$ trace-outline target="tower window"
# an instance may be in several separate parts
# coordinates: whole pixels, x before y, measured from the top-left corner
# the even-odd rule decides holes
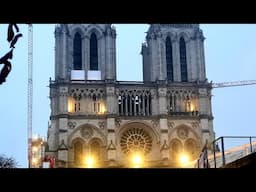
[[[187,67],[186,52],[186,46],[185,41],[183,37],[181,37],[180,40],[180,57],[181,73],[181,80],[182,82],[186,82],[188,81],[187,76]]]
[[[73,69],[76,70],[81,70],[82,68],[82,50],[81,35],[78,33],[76,33],[73,41]]]
[[[98,70],[98,51],[97,38],[95,34],[96,33],[92,33],[91,35],[90,42],[90,70]]]
[[[173,81],[173,61],[172,50],[172,46],[170,38],[171,37],[167,37],[166,40],[166,56],[167,72],[167,80]]]

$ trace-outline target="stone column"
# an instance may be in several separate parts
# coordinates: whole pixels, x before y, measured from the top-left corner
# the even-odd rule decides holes
[[[202,68],[201,72],[202,78],[201,76],[202,80],[205,80],[206,76],[205,66],[205,62],[204,47],[204,37],[201,37],[201,39],[200,43],[201,41],[200,46],[201,44],[200,48],[201,62],[201,70]]]
[[[57,121],[59,120],[52,119],[51,121],[51,125],[49,126],[48,131],[49,136],[47,140],[48,145],[49,147],[49,151],[56,151],[58,147],[58,130],[57,123],[58,125]]]
[[[62,69],[61,78],[66,79],[70,79],[67,76],[67,58],[68,54],[67,49],[68,49],[67,42],[67,32],[65,31],[63,31],[63,48],[62,63],[62,67],[61,65]]]
[[[173,43],[173,51],[172,49],[173,53],[172,51],[173,55],[173,69],[174,81],[181,81],[181,77],[180,62],[180,55],[179,46],[179,42],[176,38],[172,43]]]
[[[62,114],[67,114],[68,112],[68,88],[66,87],[59,87],[59,113]]]
[[[208,115],[208,101],[207,90],[204,88],[200,88],[199,91],[199,96],[198,100],[200,101],[198,101],[199,107],[198,105],[199,109],[199,114],[202,115]]]
[[[113,167],[111,166],[116,166],[117,155],[116,150],[116,141],[115,124],[115,118],[107,118],[107,133],[108,131],[107,140],[107,154],[108,166]]]
[[[112,33],[111,46],[112,44],[111,49],[111,67],[112,65],[110,73],[111,74],[110,77],[111,79],[116,80],[116,33],[115,29],[112,29]]]
[[[195,38],[192,38],[189,44],[190,45],[189,47],[190,57],[191,63],[190,61],[191,73],[191,80],[194,81],[198,80],[199,79],[199,75],[197,74],[199,74],[198,70],[199,72],[199,63],[197,61],[196,56],[197,58],[196,54],[197,50],[196,52],[196,42]]]
[[[162,35],[163,34],[159,33],[157,35],[157,60],[156,65],[158,65],[157,68],[158,68],[158,72],[157,76],[158,80],[165,80],[164,76],[164,72],[166,72],[165,68],[164,70],[163,61],[163,57],[162,50],[163,52],[162,38],[161,40]]]
[[[163,165],[167,166],[169,163],[169,147],[167,143],[168,141],[168,132],[167,119],[165,118],[160,118],[159,124],[161,133],[160,140],[160,146],[161,156],[163,161]]]
[[[196,67],[192,65],[191,50],[191,41],[189,37],[186,41],[185,39],[186,46],[186,50],[187,66],[187,74],[188,82],[191,81],[192,81],[193,77],[192,73],[193,74],[194,67],[195,69]]]
[[[55,32],[55,78],[56,80],[60,78],[62,73],[61,70],[62,72],[62,62],[61,57],[62,59],[61,53],[63,50],[61,49],[63,42],[63,34],[60,30],[62,29],[57,29],[56,27]]]
[[[104,45],[106,45],[105,50],[105,57],[106,55],[105,62],[105,66],[106,64],[105,71],[106,69],[105,74],[105,79],[111,79],[111,70],[112,72],[111,67],[112,69],[111,62],[111,36],[110,38],[111,32],[109,27],[106,32],[105,40],[106,44]]]
[[[152,115],[156,115],[159,114],[159,103],[157,93],[156,95],[157,89],[151,89],[150,92],[151,92],[151,96],[152,102],[151,101],[152,105],[151,105],[152,107]],[[145,105],[143,105],[143,109],[144,108],[143,110],[145,110]],[[143,97],[145,101],[146,96],[143,96]],[[144,115],[144,111],[143,112]]]
[[[167,93],[167,88],[163,87],[159,87],[158,90],[159,107],[159,114],[162,115],[162,114],[166,115],[167,113],[167,103],[166,99]]]
[[[107,85],[106,90],[106,110],[107,114],[117,114],[118,112],[118,101],[115,94],[115,89],[114,85]]]
[[[158,58],[157,52],[158,54],[157,47],[157,42],[152,36],[149,41],[149,45],[150,51],[149,51],[151,55],[149,55],[150,59],[151,69],[151,81],[156,81],[158,79],[159,73],[159,67],[157,58]]]
[[[68,139],[68,119],[66,118],[59,118],[59,127],[58,150],[58,167],[68,167],[68,147],[67,149],[68,143],[67,144]]]
[[[84,51],[83,55],[84,53],[84,58],[85,66],[84,64],[85,76],[85,80],[89,79],[88,78],[88,70],[90,70],[90,56],[89,58],[90,52],[90,37],[87,35],[86,34],[84,41],[84,45],[85,43],[84,47],[85,47]]]

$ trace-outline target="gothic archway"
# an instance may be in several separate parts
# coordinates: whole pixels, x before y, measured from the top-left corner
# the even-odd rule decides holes
[[[157,160],[161,157],[159,139],[159,133],[152,127],[145,122],[130,122],[128,123],[127,123],[122,126],[117,134],[117,146],[118,158],[124,166],[129,166],[127,167],[133,166],[132,164],[134,163],[134,159],[139,156],[142,160],[143,164],[143,166],[150,166],[152,160]]]
[[[94,163],[96,166],[100,166],[102,163],[103,158],[104,160],[104,155],[102,149],[102,142],[101,140],[97,138],[94,138],[90,140],[89,145],[89,155],[92,159],[93,158]]]
[[[76,167],[83,167],[84,161],[85,150],[84,149],[85,147],[84,146],[85,144],[82,138],[76,138],[72,141],[71,148],[73,150],[69,151],[71,152],[70,156],[71,154],[73,161],[73,166]]]
[[[170,159],[175,162],[178,162],[179,160],[179,156],[182,152],[183,150],[183,146],[182,142],[178,139],[174,139],[170,141]]]
[[[170,157],[171,161],[176,165],[174,166],[180,166],[181,161],[182,157],[186,156],[187,162],[192,163],[197,159],[200,152],[201,141],[199,136],[196,133],[191,127],[184,124],[182,124],[173,129],[169,135],[170,145]]]
[[[186,140],[184,144],[184,149],[185,151],[192,160],[194,160],[198,158],[199,152],[197,145],[197,143],[194,139],[190,138]]]

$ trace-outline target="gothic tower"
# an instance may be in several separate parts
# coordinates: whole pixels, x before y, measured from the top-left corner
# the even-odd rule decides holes
[[[146,38],[146,43],[142,44],[143,67],[143,82],[124,81],[120,82],[116,80],[116,47],[115,43],[116,33],[114,26],[107,24],[64,24],[56,26],[55,32],[55,80],[50,81],[51,123],[48,129],[48,154],[56,157],[57,167],[180,167],[179,160],[180,156],[186,154],[190,162],[190,166],[194,165],[205,142],[214,140],[214,134],[212,122],[211,99],[211,85],[207,81],[205,72],[204,51],[203,45],[204,37],[198,24],[156,24],[150,25]]]

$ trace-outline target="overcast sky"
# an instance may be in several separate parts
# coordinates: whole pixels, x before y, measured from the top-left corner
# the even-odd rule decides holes
[[[213,83],[246,80],[256,80],[256,24],[201,24],[200,26],[206,38],[204,43],[205,49],[206,71],[208,80],[215,82]],[[9,75],[6,82],[0,85],[0,154],[14,157],[18,161],[19,167],[27,167],[27,99],[28,43],[27,36],[28,30],[27,25],[19,24],[20,30],[23,34],[23,37],[19,39],[14,50],[14,56],[12,60],[12,70]],[[216,88],[212,90],[212,104],[214,119],[214,129],[216,134],[216,138],[229,135],[234,136],[256,136],[256,128],[254,124],[256,101],[256,85],[221,88]],[[54,24],[37,24],[33,26],[33,130],[33,134],[38,134],[42,136],[46,136],[49,119],[50,109],[49,90],[48,86],[50,77],[54,78]],[[117,80],[142,80],[142,56],[140,55],[141,45],[144,41],[148,25],[140,24],[115,24],[117,32],[117,39],[116,43],[117,51]],[[9,50],[9,46],[6,40],[7,25],[0,25],[0,57]]]

